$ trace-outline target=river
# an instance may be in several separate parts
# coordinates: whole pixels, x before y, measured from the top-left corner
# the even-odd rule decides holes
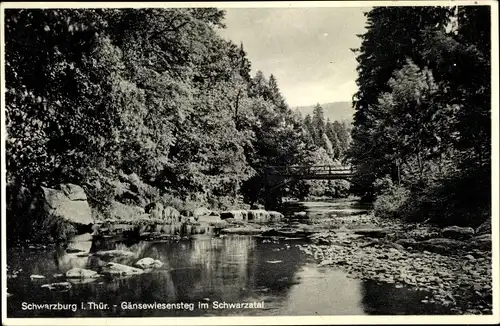
[[[92,268],[96,266],[96,258],[91,256],[78,257],[58,248],[44,250],[8,249],[8,263],[10,270],[21,270],[15,278],[8,278],[8,292],[12,294],[8,299],[7,309],[9,317],[57,317],[150,316],[158,317],[177,316],[209,316],[232,315],[262,316],[285,315],[350,315],[443,314],[441,307],[420,303],[427,293],[398,288],[393,285],[351,278],[344,272],[328,267],[321,267],[299,250],[299,246],[306,245],[305,240],[279,240],[254,236],[232,235],[223,235],[219,237],[199,236],[191,240],[154,241],[83,241],[79,245],[85,247],[91,252],[104,249],[126,249],[135,253],[136,257],[113,260],[120,263],[131,265],[139,258],[148,257],[161,260],[164,264],[161,268],[152,272],[124,278],[98,279],[88,283],[74,282],[69,290],[64,292],[49,291],[41,285],[58,281],[56,274],[65,272],[73,267]],[[329,214],[361,214],[367,210],[355,202],[343,201],[291,203],[284,207],[284,214],[292,217],[294,212],[303,211],[311,218]],[[76,308],[54,311],[33,308],[30,303],[74,303]],[[128,309],[128,303],[178,303],[183,305],[176,307],[158,307],[151,309]],[[244,302],[259,303],[258,308],[231,308],[221,309],[221,302],[231,303]],[[105,309],[88,307],[87,302],[104,303],[108,305]],[[30,280],[32,274],[45,275],[46,279]]]

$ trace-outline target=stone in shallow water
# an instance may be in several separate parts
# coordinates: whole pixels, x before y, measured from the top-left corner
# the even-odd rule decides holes
[[[111,276],[126,276],[130,275],[141,274],[145,272],[141,269],[129,266],[116,263],[107,263],[101,270],[101,274]]]
[[[94,278],[98,277],[98,273],[94,271],[86,269],[80,268],[74,268],[66,272],[66,277],[69,278],[77,278],[81,279],[90,278]]]
[[[157,268],[161,267],[163,264],[162,262],[158,260],[154,260],[153,258],[147,257],[141,259],[135,263],[135,266],[142,268],[142,269]]]
[[[41,279],[45,279],[45,276],[36,274],[34,274],[30,276],[31,281],[32,280]]]
[[[67,291],[72,287],[70,283],[68,282],[56,282],[58,283],[54,283],[46,284],[42,285],[41,288],[46,288],[52,291]]]

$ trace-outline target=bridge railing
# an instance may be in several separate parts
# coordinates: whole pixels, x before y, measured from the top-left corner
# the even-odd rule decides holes
[[[352,174],[353,172],[352,168],[350,167],[334,165],[316,165],[314,166],[269,166],[267,171],[271,174],[284,175],[282,176],[313,175],[325,175]]]

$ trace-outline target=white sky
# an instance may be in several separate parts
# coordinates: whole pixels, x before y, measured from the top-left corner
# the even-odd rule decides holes
[[[242,41],[248,57],[252,64],[252,75],[259,69],[268,77],[271,73],[275,75],[282,93],[291,107],[341,101],[350,101],[357,88],[355,83],[356,75],[356,64],[355,55],[350,49],[360,47],[360,38],[355,35],[365,32],[365,18],[362,14],[370,8],[340,8],[236,8],[226,9],[226,29],[220,31],[222,36],[238,44]]]

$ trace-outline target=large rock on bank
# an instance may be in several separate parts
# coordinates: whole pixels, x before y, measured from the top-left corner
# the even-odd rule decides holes
[[[146,217],[150,217],[145,212],[143,208],[138,206],[132,205],[126,205],[116,201],[111,201],[110,212],[111,218],[121,221],[136,221],[140,219]]]
[[[419,242],[418,245],[420,248],[431,252],[443,254],[441,253],[448,253],[465,247],[465,242],[459,240],[446,238],[435,238]]]
[[[461,240],[467,239],[472,237],[473,236],[475,232],[473,228],[469,227],[450,226],[445,228],[441,231],[442,236],[446,238]]]
[[[152,216],[150,217],[155,220],[160,220],[168,223],[181,222],[181,215],[179,211],[173,207],[170,206],[164,207],[162,203],[155,202],[147,205],[144,211]]]
[[[88,225],[93,224],[93,220],[90,207],[87,201],[87,197],[84,191],[80,186],[72,184],[62,184],[59,190],[41,186],[45,212],[52,216],[61,218],[72,223],[82,225]]]

